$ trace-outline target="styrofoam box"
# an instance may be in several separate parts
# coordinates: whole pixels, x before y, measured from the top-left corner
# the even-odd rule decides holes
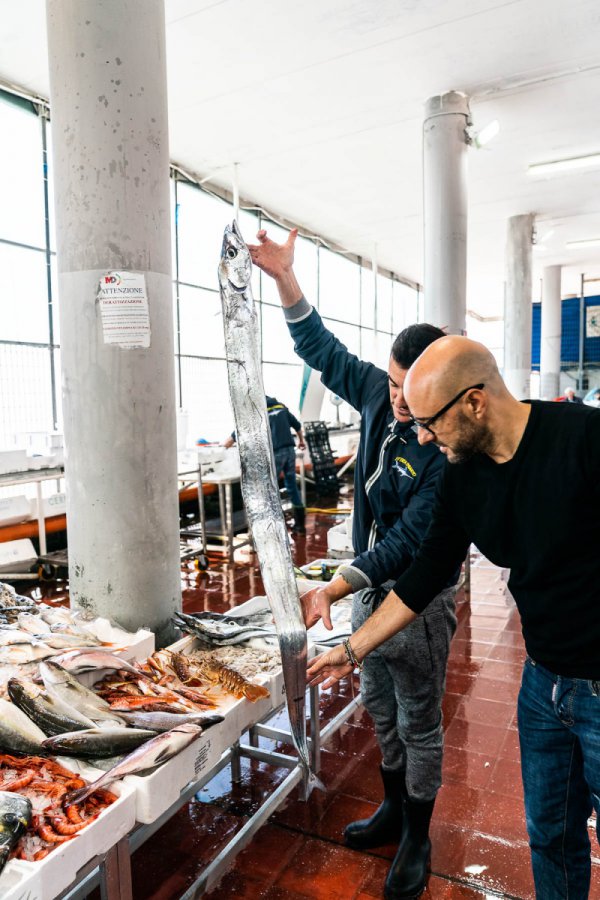
[[[124,781],[135,793],[135,817],[138,822],[146,824],[153,822],[178,799],[183,789],[192,781],[198,780],[215,766],[224,751],[233,741],[226,741],[226,717],[224,722],[209,729],[185,749],[154,771],[146,775],[133,775],[125,777]]]
[[[24,449],[15,449],[11,450],[0,450],[0,474],[9,474],[18,472],[27,471],[28,467],[28,462],[27,451]]]
[[[1,876],[1,900],[51,900],[75,881],[79,870],[92,858],[107,851],[133,829],[135,822],[135,793],[132,787],[121,781],[108,786],[110,791],[118,796],[117,800],[103,811],[97,819],[77,834],[75,838],[57,846],[48,856],[38,862],[14,860],[7,864]],[[59,758],[59,762],[72,770],[78,771],[90,782],[102,775],[101,771],[72,759]]]
[[[140,629],[135,633],[128,632],[118,626],[114,625],[106,618],[99,617],[92,620],[78,619],[78,624],[101,641],[114,645],[105,649],[127,661],[143,660],[153,653],[155,648],[155,636],[150,630]]]

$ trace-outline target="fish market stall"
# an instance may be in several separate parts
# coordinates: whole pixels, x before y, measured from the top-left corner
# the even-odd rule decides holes
[[[9,797],[28,796],[33,807],[32,823],[24,835],[20,837],[14,849],[15,857],[8,862],[0,874],[0,896],[5,900],[51,900],[78,880],[79,873],[86,864],[103,856],[131,831],[135,820],[135,792],[122,782],[113,785],[111,790],[93,795],[85,804],[70,806],[64,812],[48,811],[57,792],[70,783],[83,784],[94,781],[101,773],[92,767],[64,759],[55,761],[46,759],[36,766],[36,777]],[[10,780],[24,780],[23,772],[30,768],[33,758],[20,759],[18,771],[10,757],[2,756],[0,760],[0,788],[5,789]]]

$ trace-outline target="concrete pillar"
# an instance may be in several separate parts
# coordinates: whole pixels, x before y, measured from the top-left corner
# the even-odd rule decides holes
[[[532,322],[532,234],[534,222],[533,213],[511,217],[508,222],[506,253],[506,272],[504,326],[504,380],[511,393],[518,399],[528,398],[530,393]]]
[[[155,631],[159,644],[172,636],[171,615],[181,607],[171,264],[168,137],[164,13],[163,0],[47,0],[47,8],[61,332],[70,590],[72,605],[109,617],[130,630],[145,625]],[[150,346],[130,349],[107,342],[97,298],[100,280],[110,272],[143,274],[148,301]]]
[[[545,399],[552,399],[559,394],[559,389],[561,354],[561,266],[556,265],[543,268],[542,286],[540,363],[540,398]]]
[[[467,162],[468,144],[466,130],[470,117],[468,97],[460,92],[451,91],[444,94],[432,97],[427,101],[423,131],[424,227],[424,268],[425,320],[454,334],[464,333],[466,321],[467,210]]]

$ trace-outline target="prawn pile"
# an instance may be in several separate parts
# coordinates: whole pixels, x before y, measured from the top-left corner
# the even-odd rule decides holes
[[[163,649],[152,654],[140,668],[141,675],[138,679],[131,673],[111,673],[95,686],[97,693],[117,712],[144,711],[188,713],[214,709],[218,706],[221,692],[254,701],[269,694],[267,689],[259,685],[253,684],[237,672],[210,658],[199,660],[183,654]]]
[[[17,794],[29,799],[32,806],[31,825],[13,849],[11,857],[29,861],[42,860],[55,847],[72,839],[85,827],[97,818],[104,809],[116,801],[117,796],[106,790],[97,790],[83,802],[68,804],[65,799],[68,792],[85,787],[87,783],[84,778],[50,759],[34,756],[19,756],[0,754],[0,790]]]

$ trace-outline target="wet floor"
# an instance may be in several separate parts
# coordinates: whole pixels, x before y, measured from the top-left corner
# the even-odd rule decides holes
[[[424,900],[506,897],[527,900],[534,897],[524,820],[516,719],[516,701],[524,652],[518,615],[499,570],[477,557],[473,564],[471,601],[458,594],[458,629],[452,645],[444,705],[445,749],[444,778],[432,821],[432,871]],[[371,815],[380,800],[379,754],[368,715],[361,709],[323,746],[321,778],[327,791],[315,791],[305,804],[294,791],[238,858],[219,886],[208,894],[209,900],[227,900],[234,897],[273,900],[366,900],[383,897],[383,886],[394,846],[363,853],[343,847],[343,829],[349,821]],[[199,800],[187,804],[132,856],[134,900],[175,900],[187,890],[204,868],[285,776],[286,770],[243,759],[241,783],[233,785],[227,767],[201,791]],[[214,555],[207,573],[198,573],[190,562],[182,570],[184,611],[212,609],[223,611],[263,592],[256,561],[246,556],[230,565]],[[307,514],[307,538],[294,538],[294,555],[297,565],[326,556],[326,532],[335,520],[328,516]],[[325,723],[353,697],[358,684],[346,682],[320,696],[320,716]],[[590,826],[594,858],[591,899],[600,900],[600,853]],[[41,589],[54,602],[64,601],[68,592],[56,586]],[[261,740],[261,746],[286,751],[286,747]]]

